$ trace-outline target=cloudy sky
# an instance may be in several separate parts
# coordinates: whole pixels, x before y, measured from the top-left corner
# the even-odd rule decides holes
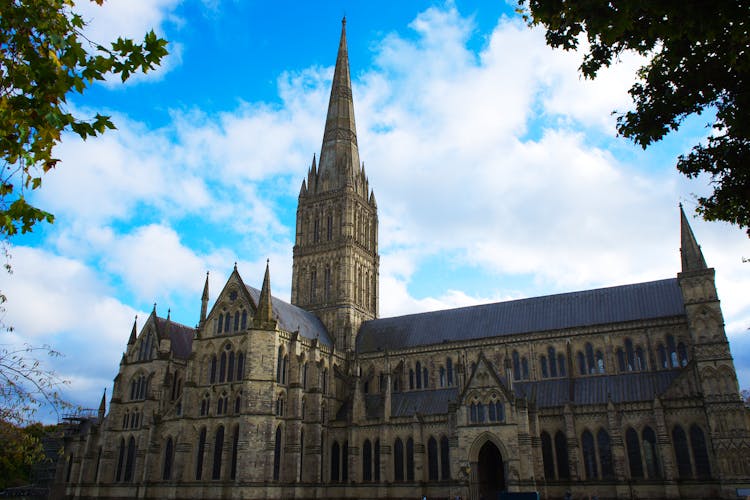
[[[4,321],[15,328],[2,342],[52,345],[66,356],[48,363],[72,383],[65,393],[78,405],[97,406],[103,388],[110,390],[136,314],[141,324],[156,302],[158,314],[191,326],[198,322],[204,274],[210,270],[212,294],[219,291],[236,261],[245,282],[260,287],[265,260],[270,259],[273,294],[289,300],[296,196],[314,153],[319,152],[342,15],[346,15],[360,153],[378,202],[380,222],[380,312],[385,316],[673,277],[680,270],[678,202],[692,214],[696,195],[708,192],[708,178],[690,181],[677,174],[674,159],[707,134],[705,117],[691,118],[679,132],[645,152],[616,136],[612,112],[629,109],[627,90],[641,61],[628,55],[594,81],[581,80],[576,70],[581,56],[553,50],[544,45],[543,31],[527,29],[511,3],[365,1],[109,0],[104,7],[81,1],[90,39],[105,43],[117,35],[140,36],[151,28],[169,40],[171,53],[160,69],[122,85],[115,81],[100,83],[69,103],[80,115],[91,116],[97,111],[111,114],[119,130],[85,142],[68,136],[56,151],[63,163],[47,176],[33,200],[56,215],[56,222],[12,241],[13,274],[0,276],[0,289],[9,296]],[[709,266],[713,266],[741,386],[750,388],[750,263],[750,244],[743,231],[723,224],[690,219]]]

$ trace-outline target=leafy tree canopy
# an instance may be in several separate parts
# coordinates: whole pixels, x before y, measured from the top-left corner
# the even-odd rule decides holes
[[[697,210],[705,219],[726,221],[745,229],[750,237],[750,31],[750,0],[736,0],[708,3],[701,0],[660,1],[626,0],[611,2],[596,0],[519,0],[519,5],[529,25],[544,25],[548,46],[576,51],[587,39],[587,49],[579,69],[586,78],[595,78],[599,70],[610,65],[625,51],[632,51],[648,57],[648,62],[638,72],[639,79],[629,90],[635,109],[617,116],[617,132],[645,148],[678,128],[687,116],[704,112],[715,113],[710,137],[692,148],[689,154],[678,156],[677,169],[691,179],[705,173],[711,176],[713,191],[708,197],[699,197]]]
[[[0,236],[7,238],[19,232],[28,232],[39,221],[53,222],[53,215],[27,202],[26,193],[41,186],[42,174],[54,168],[59,160],[53,156],[53,149],[60,141],[63,131],[71,131],[84,139],[115,128],[109,117],[97,114],[92,118],[73,115],[66,106],[68,96],[73,93],[82,93],[96,81],[111,75],[118,75],[124,83],[134,72],[146,72],[155,68],[167,53],[165,40],[157,37],[153,31],[147,33],[140,44],[125,38],[119,38],[107,46],[88,40],[83,33],[84,20],[74,12],[74,0],[0,0]],[[104,0],[89,0],[101,5]]]

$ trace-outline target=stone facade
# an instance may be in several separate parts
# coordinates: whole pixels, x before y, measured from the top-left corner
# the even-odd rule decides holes
[[[86,419],[69,435],[58,478],[69,498],[493,498],[498,491],[540,491],[542,498],[588,498],[734,498],[738,488],[750,488],[750,433],[748,413],[741,400],[714,280],[685,217],[680,210],[682,269],[674,279],[378,320],[377,205],[358,154],[345,33],[343,28],[319,163],[314,159],[299,193],[291,304],[273,297],[268,266],[260,290],[245,285],[236,267],[210,308],[207,278],[196,329],[158,316],[155,309],[139,330],[134,324],[106,412],[104,397],[98,418]]]

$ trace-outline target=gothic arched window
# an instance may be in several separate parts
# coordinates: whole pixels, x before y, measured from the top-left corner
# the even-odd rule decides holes
[[[666,350],[663,344],[659,344],[657,348],[657,349],[659,360],[660,367],[665,369],[669,367],[667,357]]]
[[[434,437],[431,436],[428,441],[428,477],[430,481],[437,481],[439,476],[438,465],[438,451],[437,442]]]
[[[567,441],[566,437],[562,431],[558,431],[555,435],[555,448],[557,463],[557,469],[558,479],[569,479],[570,475],[569,470],[569,466],[567,446]]]
[[[362,450],[362,481],[372,481],[372,446],[370,440],[366,439],[364,442]]]
[[[448,387],[449,386],[453,386],[453,378],[454,380],[453,371],[453,363],[452,358],[448,357],[446,360],[447,382]]]
[[[540,436],[541,440],[543,464],[545,477],[548,480],[552,480],[555,478],[554,469],[555,471],[551,436],[545,431],[543,431]]]
[[[598,470],[593,435],[587,430],[583,432],[581,439],[583,455],[583,459],[586,473],[586,479],[596,479],[598,476]]]
[[[212,473],[212,479],[217,480],[221,478],[222,454],[223,449],[224,433],[224,426],[219,426],[216,432],[214,446],[213,464]]]
[[[276,381],[277,383],[281,383],[282,379],[282,373],[283,361],[284,351],[282,346],[279,346],[278,350],[277,359]]]
[[[125,453],[125,443],[124,438],[121,438],[120,441],[118,455],[118,460],[116,470],[115,482],[120,482],[122,478],[122,474],[123,470]]]
[[[232,440],[231,462],[230,465],[230,479],[232,480],[236,479],[237,465],[238,452],[239,432],[239,425],[235,425],[234,428]],[[238,399],[239,402],[239,396]]]
[[[520,357],[517,351],[515,349],[512,354],[512,364],[514,380],[521,380],[521,374]]]
[[[413,438],[409,437],[406,444],[406,477],[407,481],[414,481],[414,443]]]
[[[676,458],[679,477],[683,479],[692,477],[692,468],[689,448],[686,435],[681,426],[677,425],[673,428],[672,439]]]
[[[547,359],[543,354],[540,358],[541,372],[542,378],[548,378],[549,376],[548,370]]]
[[[128,445],[127,452],[124,476],[124,481],[128,482],[133,480],[135,467],[136,447],[135,440],[133,436],[131,436],[128,441]]]
[[[244,355],[241,351],[237,356],[237,375],[236,380],[241,381],[244,377],[244,362],[245,360]]]
[[[222,352],[220,356],[219,369],[219,383],[223,383],[225,380],[226,376],[227,360],[227,356],[225,352]]]
[[[331,448],[331,482],[339,482],[340,454],[340,448],[338,443],[335,440]]]
[[[596,363],[595,363],[593,347],[591,343],[586,343],[585,346],[586,359],[587,369],[587,373],[591,374],[595,373],[596,369]]]
[[[586,375],[587,371],[586,368],[586,364],[584,354],[580,351],[579,351],[576,356],[577,360],[577,364],[579,369],[579,374],[582,375]]]
[[[529,379],[529,367],[527,358],[524,355],[521,360],[522,377],[525,381]]]
[[[281,425],[279,425],[276,430],[275,436],[274,447],[273,477],[273,481],[278,481],[280,477],[281,451],[282,451],[281,441],[282,437],[281,432]]]
[[[374,479],[376,481],[380,481],[380,444],[379,439],[376,438],[374,448]]]
[[[646,360],[643,349],[638,345],[635,352],[635,357],[636,369],[639,371],[644,371],[648,369]]]
[[[202,480],[202,473],[204,457],[205,450],[206,434],[206,429],[207,428],[203,427],[200,432],[196,458],[196,472],[195,476],[196,480]]]
[[[625,348],[627,363],[627,371],[635,371],[635,357],[632,340],[628,338],[625,341]]]
[[[698,478],[706,478],[710,477],[711,473],[710,465],[704,433],[700,427],[694,424],[690,427],[690,438],[695,464],[696,474]]]
[[[566,359],[564,354],[560,353],[557,357],[558,368],[559,376],[564,377],[566,376]]]
[[[235,355],[233,351],[229,350],[228,353],[227,376],[227,381],[231,383],[234,379],[235,371]],[[227,345],[227,349],[232,349],[231,348],[231,345]]]
[[[680,342],[677,347],[677,351],[679,360],[679,366],[682,367],[686,366],[688,362],[688,356],[687,349],[684,343]]]
[[[670,367],[674,368],[679,367],[679,363],[676,350],[675,340],[673,335],[670,334],[666,336],[668,358],[670,365]]]
[[[447,436],[442,436],[440,440],[441,469],[441,479],[446,480],[450,479],[450,461],[449,442]]]
[[[605,365],[603,355],[601,351],[597,349],[596,354],[596,362],[597,372],[601,374],[605,373]]]
[[[643,470],[641,458],[640,444],[637,432],[631,427],[627,429],[625,437],[628,458],[630,469],[630,478],[643,478]]]
[[[642,430],[642,444],[647,473],[649,478],[657,478],[661,476],[656,439],[655,433],[651,427],[647,426]]]
[[[400,438],[396,438],[394,445],[394,477],[395,481],[404,481],[404,448],[402,440]]]
[[[416,388],[418,389],[422,388],[422,383],[421,364],[418,360],[416,363]]]
[[[606,479],[614,477],[611,443],[609,435],[604,429],[600,429],[597,434],[597,444],[601,469],[601,477]]]
[[[551,377],[558,377],[557,371],[557,367],[555,363],[556,355],[556,351],[554,347],[550,346],[548,348],[549,370]]]

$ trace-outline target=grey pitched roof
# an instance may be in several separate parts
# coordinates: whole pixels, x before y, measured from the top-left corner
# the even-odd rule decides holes
[[[577,378],[552,379],[530,382],[514,382],[513,388],[516,397],[525,397],[534,402],[539,408],[563,406],[569,402],[578,405],[605,404],[611,399],[615,403],[645,401],[651,401],[656,397],[665,392],[675,378],[680,374],[680,370],[671,370],[667,371],[627,373],[614,375],[588,376]],[[571,388],[573,397],[571,401]]]
[[[442,389],[410,391],[406,392],[394,392],[391,396],[391,416],[396,417],[412,416],[417,413],[424,415],[439,415],[448,413],[448,406],[451,401],[456,401],[458,397],[458,389],[454,387]],[[365,410],[368,418],[379,418],[383,416],[383,396],[379,394],[365,396]]]
[[[277,298],[272,295],[272,305],[274,316],[277,320],[280,328],[287,331],[292,332],[299,330],[299,334],[304,337],[310,339],[314,339],[318,338],[320,343],[327,346],[332,346],[333,342],[325,327],[318,317],[311,313]],[[254,302],[257,304],[260,297],[260,289],[245,285]]]
[[[161,335],[169,324],[169,329],[168,333],[171,343],[171,349],[175,357],[181,359],[187,359],[191,353],[192,347],[192,342],[196,331],[195,328],[191,327],[172,321],[167,322],[166,318],[157,317],[157,327]]]
[[[382,349],[394,350],[423,345],[543,331],[684,315],[684,304],[677,278],[656,281],[546,296],[396,317],[372,320],[362,323],[355,346],[358,352],[370,352]]]

